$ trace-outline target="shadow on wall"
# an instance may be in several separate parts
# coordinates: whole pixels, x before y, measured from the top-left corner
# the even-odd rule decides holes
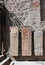
[[[8,11],[4,6],[3,9],[4,7],[3,11],[4,9],[3,14],[4,16],[2,17],[6,17],[4,19],[4,24],[5,22],[4,27],[4,36],[2,36],[6,38],[3,38],[4,42],[5,53],[7,53],[9,51],[10,43],[10,36],[9,25],[9,21],[10,23],[9,18],[9,14],[8,16],[9,12]]]
[[[12,26],[19,26],[24,24],[16,17],[14,13],[8,13],[10,12],[6,9],[8,8],[2,7],[4,8],[4,12],[3,13],[5,17],[4,20],[5,18],[4,23],[5,23],[4,26],[5,34],[4,32],[5,36],[4,35],[5,39],[5,42],[4,40],[5,46],[4,44],[6,52],[8,52],[10,47],[10,29],[9,31],[11,25]],[[21,39],[21,38],[20,37],[20,39]]]

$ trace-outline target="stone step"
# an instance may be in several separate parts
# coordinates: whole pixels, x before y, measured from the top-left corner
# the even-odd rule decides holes
[[[1,65],[10,65],[11,60],[8,56],[7,58],[3,60],[0,64]]]

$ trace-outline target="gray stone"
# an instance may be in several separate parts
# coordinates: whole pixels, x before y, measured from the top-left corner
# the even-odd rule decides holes
[[[43,56],[43,34],[42,30],[36,30],[34,33],[34,47],[35,55],[38,56]]]
[[[18,56],[18,27],[10,27],[10,55],[13,56]]]
[[[5,6],[9,12],[10,13],[12,13],[18,17],[19,19],[23,24],[23,25],[28,26],[32,26],[35,22],[35,24],[39,24],[40,20],[40,0],[32,0],[34,1],[28,0],[8,0],[5,2]],[[11,19],[11,21],[13,21],[15,16],[14,15]],[[37,23],[37,21],[38,21],[38,22]]]

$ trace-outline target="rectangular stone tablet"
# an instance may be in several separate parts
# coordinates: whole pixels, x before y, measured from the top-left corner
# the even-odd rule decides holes
[[[41,30],[36,30],[34,33],[34,51],[36,56],[42,56],[43,54],[43,31]]]
[[[18,27],[10,27],[10,55],[14,56],[18,56]]]
[[[31,49],[32,51],[31,43],[32,39],[31,41],[32,34],[31,33],[31,28],[29,27],[24,26],[23,28],[22,26],[22,56],[31,56],[32,52]]]

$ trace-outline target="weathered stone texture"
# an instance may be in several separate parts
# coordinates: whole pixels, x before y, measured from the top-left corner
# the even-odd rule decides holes
[[[36,56],[43,55],[43,47],[42,46],[43,46],[43,33],[41,27],[40,27],[41,18],[40,18],[40,0],[8,0],[5,2],[5,6],[7,9],[9,13],[9,18],[10,18],[9,23],[10,23],[10,21],[12,22],[15,22],[15,19],[16,17],[19,19],[19,21],[23,23],[23,25],[25,25],[25,26],[32,26],[33,30],[35,30],[35,32],[34,32],[34,49],[35,49],[35,54]],[[31,32],[30,29],[28,29],[27,27],[24,27],[24,30],[22,31],[22,54],[23,56],[31,56],[31,54],[32,52],[31,52],[31,35],[29,36],[29,34],[31,34]],[[12,36],[13,36],[13,32],[14,32],[14,30],[11,30],[10,35],[11,35],[11,38],[10,39],[12,39],[10,43],[12,44],[13,41],[15,43],[15,41]],[[16,50],[15,53],[14,52],[11,52],[13,54],[13,53],[15,54],[16,53],[16,56],[18,52]],[[42,25],[43,27],[42,28],[45,28],[44,26],[45,26],[45,23],[44,26]],[[25,40],[24,37],[26,35]],[[18,44],[17,40],[16,40],[17,44]],[[16,45],[18,49],[18,45]],[[26,33],[26,34],[23,34],[23,33]],[[15,30],[16,33],[16,30]],[[18,36],[17,39],[18,39]],[[37,27],[37,26],[39,26]],[[24,30],[26,30],[24,31]],[[11,15],[10,15],[11,14]],[[43,23],[44,23],[44,22]],[[16,28],[15,29],[16,29]],[[40,29],[41,29],[41,30]],[[26,32],[25,31],[26,31]],[[27,32],[28,31],[28,32]],[[29,31],[30,31],[30,32]],[[18,34],[17,34],[18,35]],[[27,38],[28,38],[28,39]],[[29,39],[30,39],[30,40]],[[15,46],[15,45],[14,45]],[[12,47],[12,46],[11,46]]]
[[[10,55],[13,56],[18,56],[18,27],[10,27]]]
[[[31,28],[29,27],[22,27],[22,37],[21,35],[22,41],[22,56],[31,56],[32,54],[32,44],[31,41],[32,43],[31,37],[32,39]]]
[[[38,0],[34,0],[36,1],[33,1],[32,6],[34,9],[39,8],[40,4]]]
[[[43,31],[38,29],[38,31],[37,29],[34,33],[34,47],[35,55],[37,56],[41,56],[42,55],[43,57]]]
[[[40,22],[40,0],[31,0],[33,1],[29,0],[7,0],[6,4],[5,5],[7,9],[9,12],[10,13],[12,13],[18,17],[21,22],[23,22],[23,25],[30,26],[32,26],[32,24],[38,24],[36,23]],[[11,17],[14,18],[15,18],[15,16]],[[13,18],[12,22],[14,20]]]

